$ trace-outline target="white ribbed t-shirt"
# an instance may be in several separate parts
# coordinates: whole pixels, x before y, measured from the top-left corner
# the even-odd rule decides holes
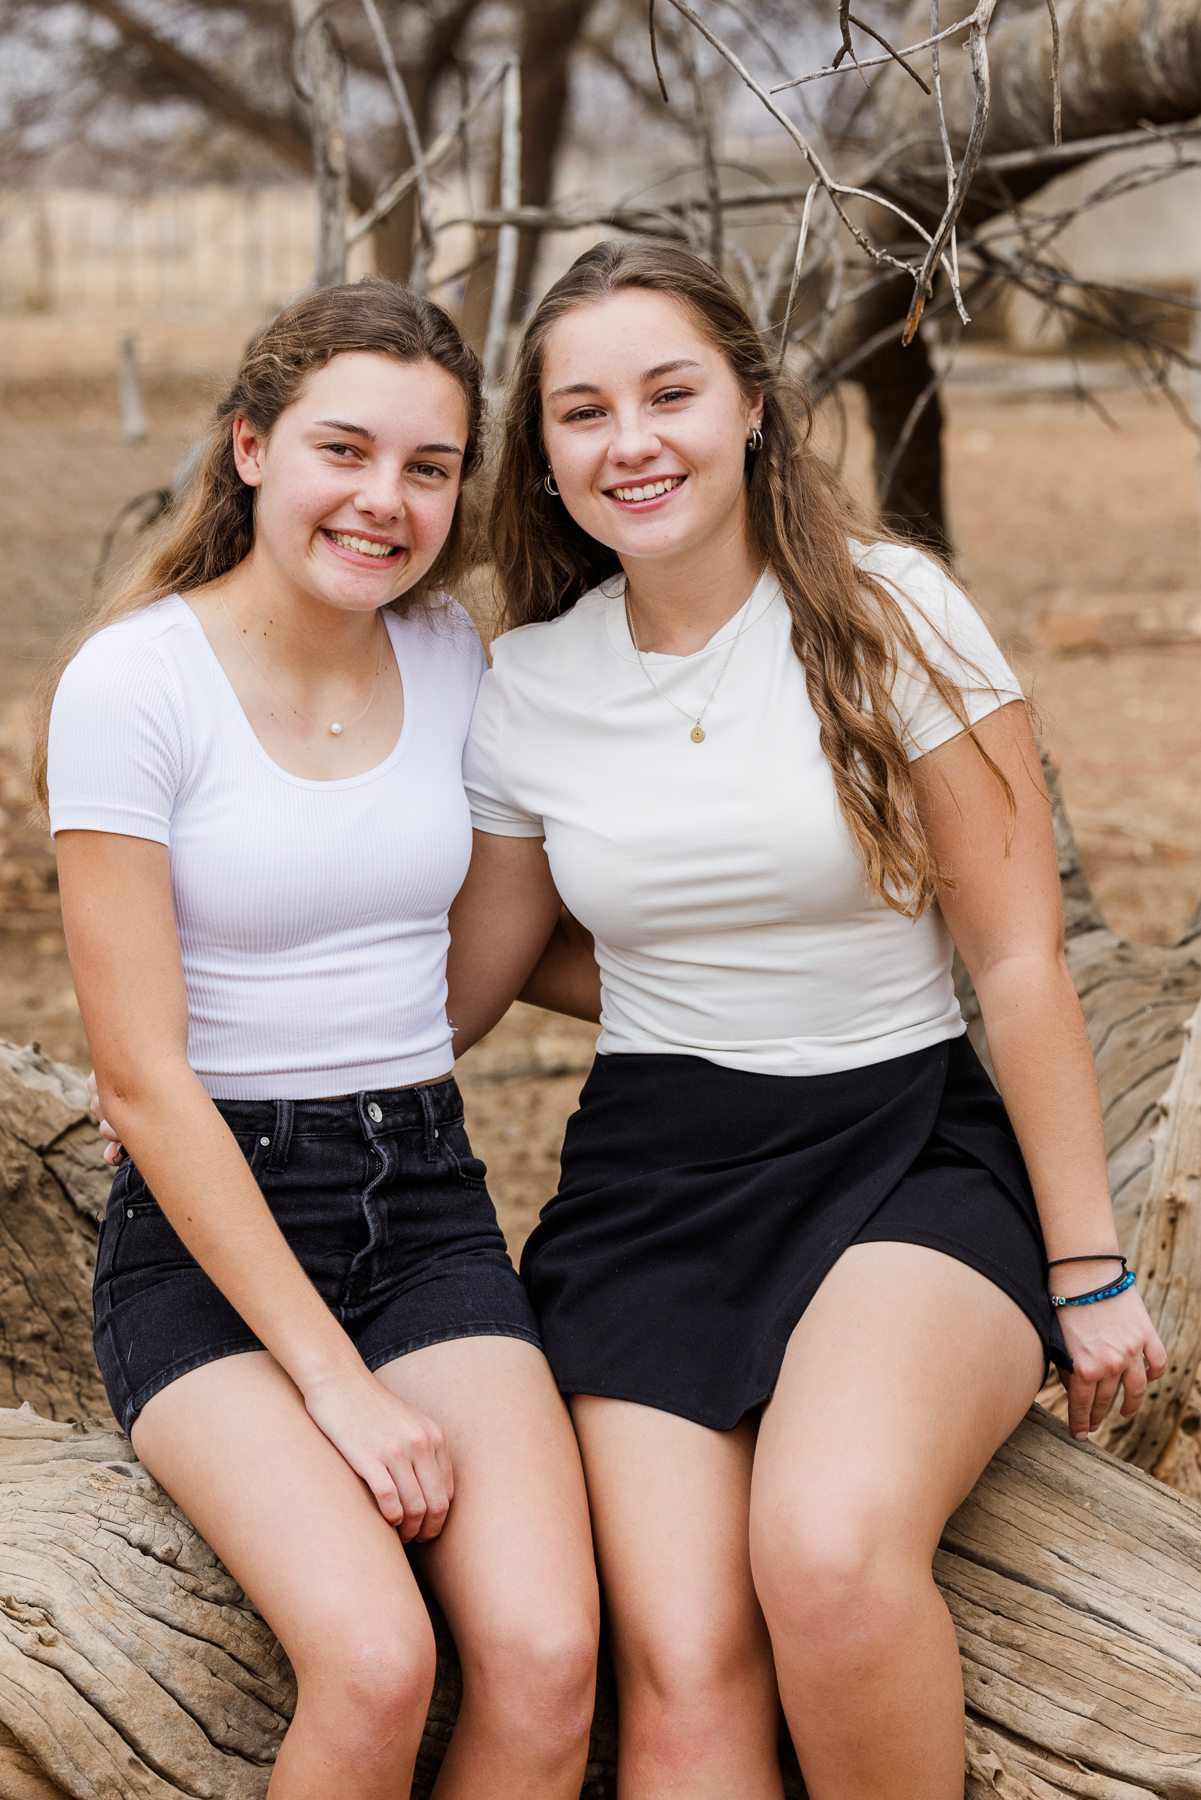
[[[404,686],[404,724],[394,749],[375,769],[337,781],[303,779],[280,768],[261,747],[193,611],[174,596],[117,621],[88,640],[65,671],[55,699],[50,727],[49,780],[52,831],[83,829],[140,837],[167,845],[189,1007],[188,1060],[211,1096],[230,1099],[311,1098],[402,1085],[441,1075],[453,1065],[446,1011],[447,907],[463,881],[470,855],[470,826],[460,759],[485,658],[473,625],[460,607],[385,620]]]
[[[791,618],[775,579],[765,574],[745,605],[702,650],[686,657],[643,655],[660,693],[640,665],[626,624],[621,577],[594,589],[561,618],[512,630],[493,645],[493,666],[481,685],[464,764],[474,826],[495,835],[541,836],[563,902],[594,935],[602,982],[601,1053],[686,1053],[735,1069],[783,1075],[824,1074],[884,1061],[961,1034],[965,1029],[952,985],[952,943],[937,906],[910,922],[872,895],[840,811],[802,668],[790,642]],[[971,721],[1020,696],[1020,686],[965,596],[917,550],[879,546],[855,553],[900,599],[928,659],[959,686]],[[926,753],[964,729],[911,659],[904,659],[891,698],[912,758]],[[731,658],[704,718],[705,741],[692,743],[689,726],[705,705],[727,650]]]

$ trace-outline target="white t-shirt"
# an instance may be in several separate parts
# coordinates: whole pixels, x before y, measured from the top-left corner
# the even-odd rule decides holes
[[[463,768],[475,827],[498,835],[544,837],[553,879],[566,906],[594,935],[603,986],[601,1053],[686,1053],[739,1070],[788,1075],[824,1074],[887,1060],[959,1035],[965,1029],[952,985],[950,936],[936,905],[911,923],[872,894],[840,811],[802,668],[790,642],[791,616],[773,576],[763,576],[745,605],[702,650],[683,658],[649,653],[643,660],[664,693],[655,692],[638,660],[625,619],[622,576],[595,588],[560,618],[507,632],[493,646],[493,667],[482,682]],[[972,722],[1021,695],[1020,686],[965,596],[917,550],[878,545],[856,555],[897,594],[929,659],[960,686]],[[964,729],[911,660],[901,665],[892,697],[912,758],[931,750]],[[739,627],[740,636],[704,719],[705,741],[693,743],[689,733]]]
[[[439,1076],[453,1065],[446,1001],[447,909],[466,873],[472,841],[460,759],[485,658],[473,625],[460,607],[402,618],[383,612],[404,687],[404,721],[396,746],[374,770],[339,780],[306,780],[277,766],[259,743],[197,618],[185,601],[173,596],[122,619],[89,639],[66,670],[55,698],[50,731],[49,778],[52,830],[83,829],[140,837],[167,845],[189,1007],[188,1060],[211,1096],[230,1099],[312,1098],[401,1085]]]

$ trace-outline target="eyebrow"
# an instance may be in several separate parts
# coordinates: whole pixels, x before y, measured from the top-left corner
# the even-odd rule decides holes
[[[313,422],[316,427],[338,430],[347,434],[359,436],[369,441],[374,441],[376,435],[368,429],[349,422],[330,419],[321,419]]]
[[[680,358],[656,365],[641,374],[640,381],[644,385],[667,374],[685,369],[702,367],[694,359]],[[548,400],[578,394],[597,394],[602,390],[594,384],[584,382],[558,388],[548,395]]]
[[[336,430],[346,434],[358,436],[370,442],[375,442],[375,434],[368,429],[345,421],[328,419],[313,421],[316,427]],[[413,454],[425,454],[438,453],[461,457],[464,453],[461,446],[443,443],[424,443],[415,447]]]

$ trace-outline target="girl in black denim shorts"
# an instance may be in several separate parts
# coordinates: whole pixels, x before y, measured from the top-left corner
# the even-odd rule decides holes
[[[586,1502],[576,1445],[464,1129],[446,1013],[447,908],[466,871],[472,840],[459,763],[484,660],[473,626],[441,592],[461,558],[456,496],[479,458],[480,366],[444,313],[391,284],[371,282],[314,293],[291,306],[252,345],[220,409],[197,479],[139,565],[83,629],[58,679],[40,778],[57,841],[65,925],[104,1112],[126,1148],[100,1235],[94,1339],[108,1394],[142,1461],[176,1499],[275,1629],[298,1675],[299,1703],[269,1784],[273,1800],[400,1800],[409,1790],[435,1672],[432,1630],[403,1546],[412,1547],[452,1627],[465,1672],[463,1706],[437,1785],[438,1800],[576,1800],[584,1774],[595,1667],[597,1603]],[[533,970],[547,933],[539,927],[527,948]]]

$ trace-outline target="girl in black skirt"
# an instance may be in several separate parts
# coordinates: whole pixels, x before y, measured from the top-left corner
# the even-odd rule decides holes
[[[963,1698],[954,1631],[930,1572],[942,1526],[1034,1398],[1049,1357],[1067,1382],[1073,1434],[1095,1429],[1121,1384],[1128,1414],[1164,1366],[1163,1349],[1117,1255],[1092,1057],[1067,966],[1050,814],[1021,690],[968,603],[933,561],[853,522],[810,449],[788,392],[737,297],[709,267],[675,246],[603,244],[582,257],[535,310],[515,373],[492,529],[508,619],[476,707],[466,767],[477,837],[471,873],[452,914],[451,995],[459,1051],[492,1024],[534,965],[563,905],[593,934],[596,965],[560,934],[554,1002],[601,1019],[600,1053],[566,1137],[561,1185],[528,1245],[522,1268],[583,1452],[621,1692],[621,1800],[777,1800],[777,1691],[814,1800],[958,1800],[963,1790]],[[954,941],[976,984],[1004,1102],[969,1048],[950,975]]]

